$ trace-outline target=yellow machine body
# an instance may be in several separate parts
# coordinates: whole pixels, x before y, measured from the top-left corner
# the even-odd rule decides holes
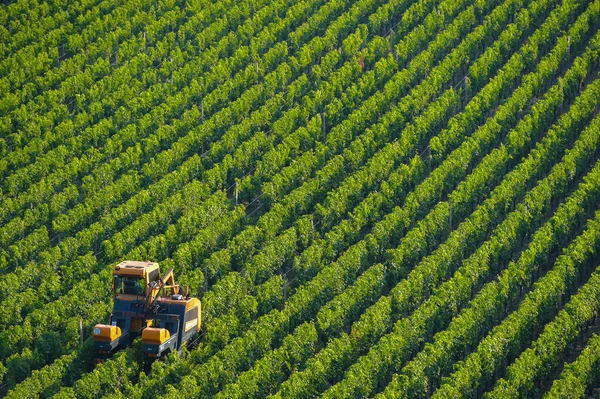
[[[94,340],[106,342],[111,342],[115,340],[120,337],[122,333],[120,328],[117,326],[102,324],[97,324],[94,328],[93,332]]]
[[[142,335],[142,339],[144,343],[158,345],[162,344],[170,338],[170,334],[168,330],[164,328],[158,328],[148,327],[143,330]]]
[[[160,277],[159,263],[154,262],[122,261],[113,268],[113,289],[114,305],[109,324],[99,324],[94,327],[94,343],[96,351],[102,357],[130,344],[137,336],[142,335],[143,349],[149,357],[160,357],[172,352],[181,350],[182,345],[187,343],[201,328],[201,306],[198,298],[188,298],[187,287],[183,292],[175,281],[172,268]]]

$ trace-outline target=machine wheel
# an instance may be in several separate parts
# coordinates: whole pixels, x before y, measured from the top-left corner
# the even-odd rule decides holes
[[[201,333],[197,333],[190,337],[186,343],[186,347],[189,352],[190,350],[190,352],[198,347],[200,343],[200,338],[202,335]]]
[[[166,349],[159,357],[158,355],[158,359],[163,360],[167,357],[169,356],[172,351],[170,348],[168,349]]]

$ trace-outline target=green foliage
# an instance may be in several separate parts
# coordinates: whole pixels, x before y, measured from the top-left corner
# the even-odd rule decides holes
[[[451,0],[282,0],[48,1],[14,1],[0,6],[0,94],[0,395],[11,397],[236,397],[245,398],[482,396],[585,396],[598,381],[597,337],[591,338],[577,359],[548,387],[569,348],[582,344],[581,331],[594,322],[597,310],[597,224],[600,84],[598,78],[600,3],[586,0],[497,0],[472,2]],[[159,260],[163,269],[173,267],[178,281],[202,301],[202,333],[198,347],[149,364],[144,361],[139,340],[95,367],[91,326],[107,320],[112,306],[110,286],[112,265],[125,258]]]

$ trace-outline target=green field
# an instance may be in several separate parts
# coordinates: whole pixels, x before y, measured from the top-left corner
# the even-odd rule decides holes
[[[600,108],[600,0],[300,0],[73,0],[14,0],[0,6],[0,396],[79,398],[466,398],[584,398],[600,396]],[[123,259],[156,260],[202,301],[202,332],[193,348],[152,363],[144,359],[139,341],[95,367],[91,327],[107,321],[112,309],[112,267]]]

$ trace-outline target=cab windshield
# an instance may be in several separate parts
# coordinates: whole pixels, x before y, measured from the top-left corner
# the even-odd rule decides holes
[[[144,278],[122,276],[118,276],[114,275],[114,288],[115,294],[126,294],[141,295],[145,295],[145,290],[146,286]]]

